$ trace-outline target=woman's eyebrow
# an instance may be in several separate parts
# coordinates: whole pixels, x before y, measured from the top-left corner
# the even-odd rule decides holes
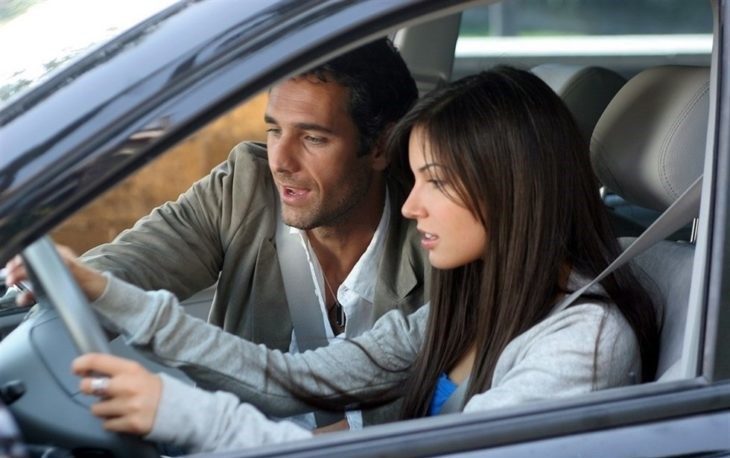
[[[432,168],[444,168],[446,167],[442,165],[437,163],[427,163],[419,168],[417,172],[424,172]]]

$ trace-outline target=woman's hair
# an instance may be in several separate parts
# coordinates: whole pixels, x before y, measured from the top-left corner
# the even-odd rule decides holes
[[[389,143],[391,157],[407,157],[409,137],[415,131],[430,147],[431,160],[445,167],[437,168],[451,187],[442,191],[470,210],[486,229],[487,242],[482,259],[451,270],[432,269],[431,305],[427,334],[422,351],[413,366],[403,405],[404,418],[426,416],[439,374],[449,371],[474,344],[477,352],[465,400],[490,388],[496,363],[508,343],[547,317],[566,285],[566,267],[583,277],[594,278],[621,252],[610,226],[589,161],[588,149],[575,122],[559,97],[541,80],[527,71],[501,67],[459,80],[426,96],[397,124]],[[635,332],[641,353],[643,380],[650,380],[655,373],[658,348],[657,315],[648,296],[628,269],[619,269],[600,282],[608,297],[600,300],[614,302]]]

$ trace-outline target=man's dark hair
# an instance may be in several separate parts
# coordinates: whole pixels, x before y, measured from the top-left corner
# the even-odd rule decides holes
[[[389,39],[383,38],[355,49],[304,73],[304,75],[314,75],[321,80],[328,82],[333,81],[349,89],[350,94],[349,111],[359,132],[359,154],[367,154],[375,144],[388,125],[396,123],[411,107],[418,98],[416,84],[400,54]]]

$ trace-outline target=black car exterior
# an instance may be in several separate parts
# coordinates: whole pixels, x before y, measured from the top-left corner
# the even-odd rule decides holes
[[[0,110],[0,259],[2,263],[92,199],[219,114],[284,77],[356,45],[420,19],[456,12],[475,2],[454,0],[250,0],[243,2],[204,0],[178,3],[99,48]],[[708,252],[702,359],[695,378],[591,395],[577,400],[541,404],[539,411],[529,406],[491,413],[450,416],[376,427],[356,434],[334,435],[312,441],[216,456],[416,456],[461,454],[473,456],[730,456],[730,278],[730,245],[726,239],[730,225],[730,138],[727,127],[715,130],[715,170],[711,179],[715,197],[711,214],[712,239]],[[730,40],[724,27],[730,20],[729,2],[717,1],[715,126],[730,126]]]

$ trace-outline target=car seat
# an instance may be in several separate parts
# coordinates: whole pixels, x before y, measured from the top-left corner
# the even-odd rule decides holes
[[[586,142],[590,140],[594,127],[606,107],[626,81],[624,77],[606,68],[573,64],[546,63],[534,67],[530,71],[543,80],[555,92],[560,96],[573,116]]]
[[[709,67],[662,66],[645,70],[634,77],[618,92],[598,121],[591,142],[591,158],[595,171],[602,182],[630,203],[663,211],[701,175],[704,163],[709,107]],[[682,352],[694,252],[694,244],[680,241],[662,241],[634,259],[634,265],[639,267],[639,278],[661,308],[662,316],[658,367],[656,377],[660,380],[669,380],[679,377],[678,366]],[[622,245],[627,245],[634,239],[622,239]]]
[[[587,144],[590,140],[595,126],[606,107],[620,89],[626,83],[626,79],[617,73],[603,67],[568,64],[547,63],[533,67],[530,71],[543,80],[563,101],[573,116]],[[648,224],[643,224],[639,221],[652,220],[657,216],[654,212],[645,217],[645,212],[629,206],[619,197],[602,189],[602,197],[609,210],[610,221],[616,232],[621,235],[639,235]],[[620,207],[620,211],[615,210]]]

